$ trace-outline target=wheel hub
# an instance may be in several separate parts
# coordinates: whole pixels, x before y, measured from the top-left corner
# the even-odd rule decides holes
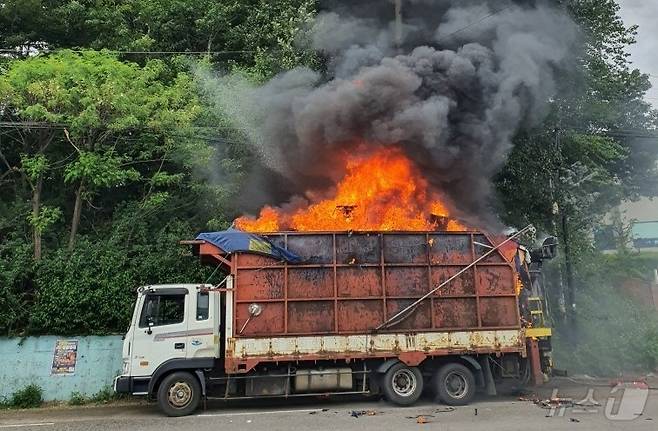
[[[461,398],[465,396],[469,389],[467,380],[462,375],[458,373],[452,372],[447,375],[445,379],[445,387],[447,391],[452,397],[457,398]]]
[[[176,408],[180,408],[184,407],[191,401],[192,397],[192,388],[186,382],[178,381],[171,386],[168,392],[168,398],[169,404]]]
[[[394,374],[392,378],[392,385],[394,392],[398,395],[405,397],[412,395],[415,392],[417,384],[416,377],[410,370],[405,369],[401,369]]]

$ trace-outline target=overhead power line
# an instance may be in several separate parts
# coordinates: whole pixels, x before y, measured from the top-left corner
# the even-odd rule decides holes
[[[71,127],[71,124],[59,123],[42,122],[30,121],[20,121],[16,122],[12,121],[0,121],[0,128],[15,128],[20,126],[22,128],[63,128]],[[201,130],[205,129],[212,130],[246,130],[245,128],[241,128],[228,126],[187,126],[183,129],[194,130]],[[139,132],[148,129],[139,128],[131,129],[128,131]]]
[[[437,41],[439,43],[449,39],[453,36],[464,31],[481,23],[492,17],[512,8],[514,6],[510,5],[502,8],[482,17],[475,21],[444,36],[440,37]]]
[[[103,49],[103,51],[115,54],[126,55],[230,55],[256,53],[260,51],[257,50],[231,50],[209,51],[178,51],[172,50],[150,51],[122,50],[115,50]],[[456,30],[436,40],[439,43],[445,41],[453,36],[477,25],[492,17],[512,8],[514,5],[509,5],[483,16],[467,25]],[[60,51],[64,49],[78,53],[89,51],[89,49],[72,49],[68,48],[46,49],[40,50],[35,48],[34,53],[47,53]],[[0,53],[13,54],[29,54],[33,51],[10,48],[0,48]],[[281,50],[266,50],[266,52],[271,53],[281,52]]]
[[[249,53],[256,53],[256,50],[234,50],[212,51],[145,51],[115,50],[101,49],[100,51],[116,54],[129,54],[160,55],[231,55]],[[77,53],[92,51],[91,49],[80,49],[59,48],[55,49],[51,49],[35,50],[34,53],[48,53],[66,50]],[[0,53],[23,54],[29,54],[33,52],[18,49],[4,48],[0,48]],[[274,51],[266,51],[271,53],[279,52],[279,50]]]
[[[168,131],[160,131],[145,129],[135,129],[124,131],[125,134],[134,133],[136,138],[140,135],[162,136],[165,135],[172,137],[191,138],[196,138],[211,141],[231,143],[239,143],[239,142],[215,135],[209,135],[210,133],[224,131],[239,131],[243,132],[247,130],[246,128],[233,127],[227,126],[190,126],[182,128],[193,133],[190,134],[184,134],[180,132]],[[569,126],[560,130],[565,131],[571,131],[600,136],[619,137],[629,137],[653,139],[658,139],[658,131],[630,129],[593,130],[584,126]],[[37,122],[23,121],[19,122],[5,121],[0,121],[0,129],[46,129],[63,130],[71,125],[60,123]],[[123,135],[118,138],[125,139],[131,139],[131,137]]]

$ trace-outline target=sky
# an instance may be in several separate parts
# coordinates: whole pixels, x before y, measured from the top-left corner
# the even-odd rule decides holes
[[[631,58],[635,66],[643,72],[649,74],[653,87],[647,94],[645,99],[658,109],[658,0],[616,0],[621,6],[621,16],[627,26],[635,24],[639,25],[637,43],[630,48]],[[656,219],[655,215],[658,210],[658,200],[643,199],[639,202],[631,204],[626,204],[624,208],[627,219],[635,219],[643,221]]]
[[[651,80],[654,87],[647,93],[647,100],[658,108],[658,0],[616,0],[621,6],[621,15],[626,25],[629,26],[635,24],[639,25],[637,39],[637,43],[630,48],[631,58],[635,67],[641,70],[641,72],[651,75]]]

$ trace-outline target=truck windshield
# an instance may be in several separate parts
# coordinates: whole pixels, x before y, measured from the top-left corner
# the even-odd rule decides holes
[[[147,295],[140,318],[139,328],[148,327],[151,321],[151,326],[159,326],[180,323],[184,321],[184,313],[185,295],[154,295]]]

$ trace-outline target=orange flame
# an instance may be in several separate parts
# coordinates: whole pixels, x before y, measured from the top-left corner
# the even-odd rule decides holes
[[[237,227],[243,230],[253,232],[272,232],[282,230],[311,231],[343,231],[347,230],[368,231],[411,231],[440,230],[459,231],[468,229],[450,216],[446,206],[440,199],[437,193],[431,191],[428,182],[422,177],[409,159],[399,149],[380,150],[366,157],[352,156],[346,158],[346,176],[336,185],[334,197],[309,204],[304,207],[287,210],[265,206],[257,219],[248,216],[237,218],[236,223]]]

